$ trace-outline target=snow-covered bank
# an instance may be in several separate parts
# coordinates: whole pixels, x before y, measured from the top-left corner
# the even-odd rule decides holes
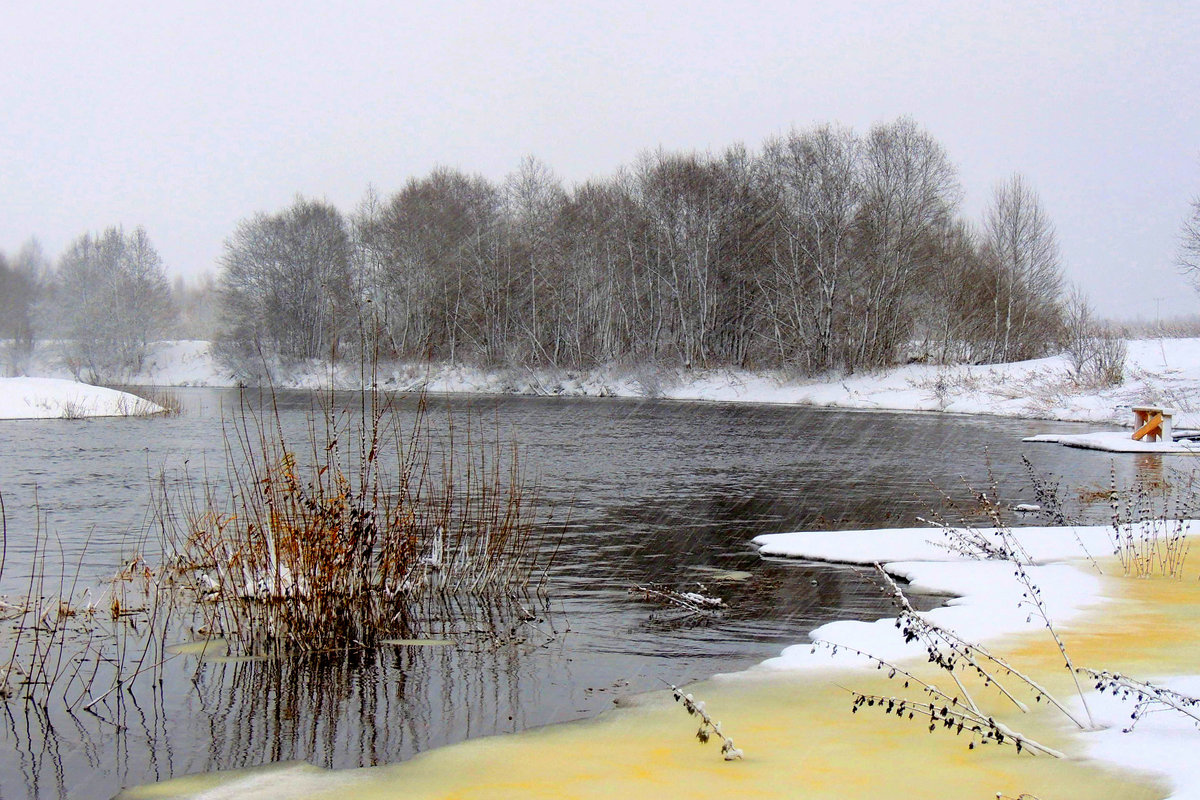
[[[1028,589],[1007,561],[977,561],[946,548],[947,534],[939,528],[787,533],[759,536],[754,541],[764,555],[858,564],[880,563],[888,573],[908,580],[914,590],[953,596],[944,606],[922,613],[924,617],[969,641],[992,643],[1003,636],[1042,629],[1043,623],[1028,601]],[[1200,766],[1191,755],[1200,744],[1196,721],[1169,711],[1145,716],[1132,731],[1127,729],[1138,698],[1090,692],[1086,697],[1099,729],[1079,734],[1087,755],[1129,769],[1159,773],[1170,782],[1174,799],[1200,798]],[[1026,570],[1056,626],[1069,627],[1084,611],[1101,603],[1101,579],[1096,570],[1080,563],[1082,556],[1112,552],[1114,530],[1107,526],[1017,528],[1011,532],[1035,563]],[[766,670],[802,670],[829,667],[831,659],[839,666],[871,668],[876,664],[857,653],[865,653],[892,663],[921,662],[928,654],[920,639],[906,643],[891,618],[874,622],[838,621],[813,630],[810,638],[827,646],[795,645],[759,667]],[[1183,675],[1155,681],[1195,697],[1200,695],[1200,676]],[[1200,530],[1200,521],[1187,521],[1184,528],[1191,536]]]
[[[823,380],[798,379],[772,372],[607,366],[584,370],[507,368],[489,369],[447,364],[381,364],[380,381],[384,389],[441,392],[586,396],[657,397],[682,400],[793,404],[873,410],[934,411],[1129,425],[1129,405],[1160,403],[1177,409],[1176,426],[1200,426],[1200,339],[1130,340],[1123,385],[1101,389],[1076,382],[1065,356],[999,365],[940,365],[914,364],[867,374],[831,377]],[[210,344],[202,341],[160,342],[140,373],[124,381],[133,385],[188,386],[233,386],[237,378],[213,357]],[[360,383],[356,365],[343,365],[332,371],[318,364],[274,369],[272,379],[281,388],[358,387]],[[33,374],[69,378],[69,372],[56,364],[52,347],[43,345],[30,370]]]
[[[380,381],[384,389],[442,392],[583,396],[658,397],[682,400],[792,404],[875,410],[934,411],[1129,425],[1129,405],[1160,403],[1177,409],[1176,426],[1200,426],[1200,339],[1130,340],[1123,385],[1103,388],[1080,384],[1072,376],[1068,360],[1063,356],[999,365],[941,365],[914,364],[867,374],[829,377],[823,380],[799,379],[772,372],[607,366],[586,370],[508,368],[487,369],[447,364],[381,364]],[[233,386],[237,378],[213,357],[210,344],[202,341],[160,342],[140,373],[123,381],[132,385],[189,386]],[[272,379],[280,388],[359,387],[357,365],[341,365],[331,373],[327,366],[314,365],[272,369]],[[30,370],[33,374],[68,378],[66,370],[56,365],[52,346],[42,346]]]
[[[116,416],[141,416],[162,413],[167,410],[150,401],[132,394],[103,387],[99,387],[64,379],[48,378],[0,378],[0,419],[22,419],[73,418]]]

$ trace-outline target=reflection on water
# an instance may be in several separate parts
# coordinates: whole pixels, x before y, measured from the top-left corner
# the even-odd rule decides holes
[[[984,451],[1004,497],[1029,500],[1020,454],[1081,484],[1107,485],[1112,459],[1104,454],[1019,443],[1020,437],[1046,430],[1047,424],[933,415],[873,414],[758,406],[516,398],[434,399],[434,407],[473,408],[502,441],[517,441],[564,528],[545,601],[527,601],[529,614],[498,618],[499,611],[475,608],[413,620],[411,638],[452,640],[454,645],[396,645],[373,651],[352,649],[285,661],[222,661],[181,654],[105,704],[103,716],[8,701],[0,734],[0,797],[109,797],[123,786],[189,773],[299,759],[324,767],[349,767],[401,760],[442,744],[594,715],[622,696],[746,667],[773,654],[822,622],[844,617],[875,618],[889,609],[867,575],[835,566],[764,561],[747,545],[753,535],[784,530],[912,525],[942,504],[941,490],[962,496],[962,479],[981,487],[990,481]],[[181,391],[186,413],[167,419],[17,422],[0,424],[0,482],[9,510],[9,543],[0,592],[23,592],[35,558],[32,541],[36,502],[60,539],[63,561],[89,578],[108,574],[138,551],[154,558],[154,539],[143,534],[150,477],[165,467],[167,484],[179,485],[183,471],[214,476],[223,460],[221,410],[237,403],[236,392]],[[724,599],[730,610],[713,618],[680,620],[629,595],[632,584],[698,588]],[[286,434],[304,442],[313,396],[283,392],[278,399]],[[1119,480],[1157,468],[1151,463],[1116,460]],[[1082,512],[1104,520],[1103,502]],[[406,400],[398,413],[414,414]]]

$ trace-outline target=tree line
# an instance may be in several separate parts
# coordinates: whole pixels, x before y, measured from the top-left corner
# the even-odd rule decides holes
[[[962,219],[957,174],[944,148],[909,118],[874,126],[865,136],[829,124],[770,139],[755,153],[737,145],[717,154],[654,151],[610,177],[566,188],[547,166],[530,157],[500,184],[444,166],[411,181],[388,199],[371,193],[349,217],[326,202],[299,198],[285,210],[244,220],[226,243],[220,280],[222,352],[235,362],[269,354],[295,360],[330,358],[366,343],[388,357],[499,365],[585,367],[609,363],[782,368],[805,374],[873,368],[912,358],[1001,361],[1039,356],[1060,342],[1063,316],[1063,281],[1054,230],[1033,189],[1017,175],[997,187],[981,226]]]
[[[226,240],[212,297],[215,349],[231,367],[251,374],[264,359],[294,362],[355,357],[368,351],[385,359],[428,359],[480,365],[587,367],[606,364],[782,369],[801,375],[869,369],[913,359],[991,362],[1037,357],[1063,343],[1063,279],[1053,226],[1029,183],[1015,175],[996,187],[982,221],[964,219],[957,173],[943,146],[908,117],[857,132],[835,125],[816,126],[768,139],[754,152],[738,144],[718,153],[652,151],[611,175],[566,187],[547,165],[529,157],[501,183],[445,166],[411,179],[389,198],[372,192],[348,215],[328,202],[298,197],[289,207],[244,219]],[[154,336],[169,328],[188,298],[172,293],[145,231],[112,230],[79,238],[41,280],[40,308],[55,308],[51,326],[64,340],[100,339],[101,347],[74,346],[75,361],[98,373],[139,363]],[[10,265],[0,259],[2,287],[38,281],[21,255]],[[0,339],[33,341],[32,327],[6,308]],[[20,305],[20,292],[3,290],[5,302]]]

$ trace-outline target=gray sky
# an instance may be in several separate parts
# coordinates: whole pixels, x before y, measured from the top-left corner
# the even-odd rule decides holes
[[[609,173],[647,148],[718,150],[738,140],[756,148],[766,136],[831,120],[865,131],[873,123],[909,113],[945,146],[960,171],[967,215],[978,220],[994,184],[1018,170],[1031,180],[1057,227],[1068,278],[1086,285],[1100,313],[1128,317],[1192,313],[1200,300],[1172,268],[1181,221],[1200,186],[1200,3],[712,3],[358,3],[207,3],[37,3],[0,0],[0,248],[10,254],[35,235],[53,258],[77,235],[116,224],[145,226],[174,276],[213,270],[224,239],[249,214],[280,209],[298,193],[325,198],[350,212],[371,183],[386,196],[439,163],[500,179],[532,153],[570,182]]]

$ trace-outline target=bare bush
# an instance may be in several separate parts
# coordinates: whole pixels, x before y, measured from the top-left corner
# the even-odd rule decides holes
[[[1177,263],[1182,272],[1193,281],[1194,285],[1200,288],[1200,196],[1192,200],[1190,214],[1182,223],[1180,234],[1180,244]]]
[[[1127,347],[1124,332],[1096,319],[1093,311],[1086,297],[1080,289],[1076,288],[1070,293],[1064,310],[1063,343],[1076,380],[1089,386],[1108,387],[1119,385],[1124,382],[1124,372],[1127,355]]]

